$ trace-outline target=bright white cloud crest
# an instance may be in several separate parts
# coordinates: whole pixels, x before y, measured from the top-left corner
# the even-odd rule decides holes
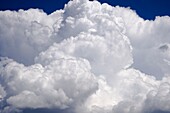
[[[49,109],[71,109],[70,112],[81,113],[153,113],[157,111],[170,111],[170,31],[170,16],[158,17],[153,21],[144,20],[138,16],[135,12],[128,8],[114,7],[94,1],[82,0],[73,0],[68,3],[63,10],[57,11],[49,15],[38,9],[30,9],[26,11],[20,10],[18,12],[8,11],[0,11],[0,53],[1,57],[0,64],[0,105],[2,113],[8,113],[29,108],[32,109],[44,108]]]

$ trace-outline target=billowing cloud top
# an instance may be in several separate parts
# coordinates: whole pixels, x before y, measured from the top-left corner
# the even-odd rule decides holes
[[[38,9],[20,10],[18,12],[12,11],[0,11],[0,99],[0,112],[5,113],[23,112],[27,109],[37,110],[41,109],[56,111],[61,110],[70,113],[147,113],[170,112],[170,24],[170,17],[166,16],[162,17],[156,17],[155,21],[144,20],[137,15],[134,11],[128,8],[118,7],[113,7],[107,4],[101,4],[97,1],[79,0],[73,0],[68,3],[63,10],[59,10],[49,15]]]

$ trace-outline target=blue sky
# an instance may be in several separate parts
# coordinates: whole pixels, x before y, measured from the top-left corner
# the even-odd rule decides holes
[[[138,15],[145,19],[153,20],[156,17],[154,16],[159,16],[170,15],[170,0],[97,0],[100,1],[102,3],[107,3],[114,6],[118,5],[126,7],[130,7],[138,13]],[[23,0],[1,0],[0,3],[0,10],[16,10],[21,9],[38,8],[43,9],[45,12],[49,14],[58,9],[62,9],[64,6],[69,0],[29,0],[25,1]]]

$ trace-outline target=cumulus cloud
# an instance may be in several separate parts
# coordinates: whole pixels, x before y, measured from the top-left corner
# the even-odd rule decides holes
[[[38,9],[20,10],[18,12],[12,11],[0,11],[0,96],[0,112],[4,113],[23,112],[40,112],[89,113],[145,113],[170,112],[170,62],[170,42],[169,37],[170,21],[170,17],[166,16],[162,17],[157,17],[152,21],[142,19],[134,11],[129,8],[124,8],[118,6],[114,7],[105,3],[101,5],[98,1],[78,0],[74,0],[66,4],[64,10],[59,10],[49,15]]]
[[[125,23],[126,31],[126,35],[128,36],[133,47],[133,56],[134,62],[133,67],[134,67],[148,74],[154,75],[157,79],[161,79],[165,74],[170,74],[169,65],[165,60],[168,61],[170,60],[169,53],[169,46],[170,40],[169,36],[170,36],[169,30],[170,26],[170,20],[168,16],[160,17],[159,16],[155,18],[156,19],[152,21],[146,20],[144,20],[141,18],[133,11],[132,10],[119,7],[115,7],[116,11],[115,12],[116,15],[122,17]]]

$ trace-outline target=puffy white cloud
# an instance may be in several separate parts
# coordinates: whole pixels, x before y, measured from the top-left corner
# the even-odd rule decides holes
[[[128,67],[132,62],[131,52],[131,48],[129,44],[123,37],[119,41],[115,40],[105,39],[104,37],[96,35],[92,35],[87,33],[82,33],[76,37],[72,37],[58,44],[55,43],[54,45],[50,47],[47,51],[40,53],[40,55],[34,60],[38,63],[42,63],[40,64],[46,65],[53,61],[53,60],[65,57],[70,57],[83,58],[89,61],[89,62],[92,67],[91,71],[95,74],[98,75],[104,74],[107,75],[112,76],[121,69]]]
[[[74,103],[76,104],[82,101],[88,97],[91,93],[94,93],[97,88],[97,84],[94,76],[89,70],[88,62],[84,60],[78,59],[59,59],[55,61],[54,61],[50,64],[44,67],[43,68],[41,64],[35,64],[31,66],[27,67],[23,65],[16,62],[10,62],[6,67],[5,66],[1,72],[1,78],[4,82],[3,86],[7,87],[6,88],[7,94],[6,99],[7,97],[7,103],[18,108],[50,108],[57,107],[62,109],[66,108],[72,104]]]
[[[107,4],[101,4],[97,1],[79,0],[73,0],[68,3],[63,10],[57,11],[49,15],[38,9],[20,10],[18,12],[8,11],[0,11],[0,57],[1,55],[0,64],[0,108],[3,113],[19,112],[25,109],[51,109],[62,110],[71,113],[129,113],[142,113],[162,111],[170,111],[170,85],[169,81],[170,71],[170,44],[169,39],[170,17],[156,17],[155,21],[144,20],[129,8],[125,8],[117,6],[113,7]]]
[[[60,16],[62,11],[57,11],[50,15],[48,15],[42,11],[37,9],[30,9],[27,11],[19,10],[18,12],[6,11],[0,11],[0,55],[4,57],[8,57],[14,59],[19,62],[28,65],[33,64],[34,60],[34,57],[38,55],[40,51],[46,50],[53,42],[53,38],[52,37],[54,30],[53,28],[55,28],[55,32],[58,28],[58,25],[60,22],[61,17]]]
[[[2,98],[3,99],[6,95],[6,93],[3,87],[0,85],[0,102]]]
[[[170,26],[170,19],[168,16],[160,17],[159,16],[155,18],[156,19],[152,21],[146,20],[144,20],[141,18],[133,11],[132,10],[120,7],[115,7],[115,15],[122,17],[125,23],[126,31],[126,35],[128,36],[133,47],[133,56],[134,62],[133,67],[134,67],[148,74],[154,75],[157,79],[161,79],[164,75],[170,73],[169,66],[169,64],[165,61],[169,62],[170,58],[169,53],[169,48],[170,38],[169,39],[170,34],[169,32]],[[166,49],[164,48],[162,47],[166,47]]]
[[[145,112],[152,111],[154,112],[155,110],[166,111],[170,111],[170,98],[169,100],[170,92],[170,84],[169,80],[170,78],[168,77],[164,77],[161,82],[159,86],[156,90],[151,90],[147,95],[147,99],[145,100],[145,104],[144,108]]]

